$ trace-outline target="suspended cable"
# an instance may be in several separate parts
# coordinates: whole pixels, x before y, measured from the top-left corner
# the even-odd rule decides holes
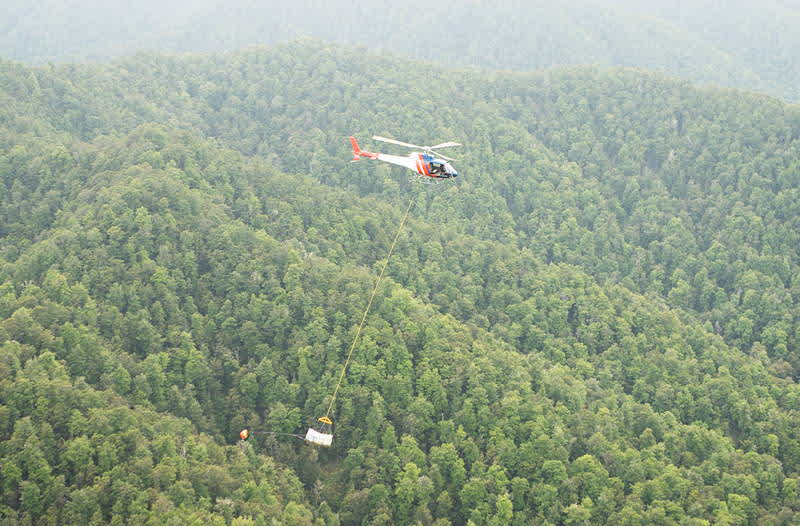
[[[340,387],[348,367],[354,350],[372,305],[374,298],[383,278],[386,269],[388,265],[396,244],[403,229],[414,202],[414,194],[409,201],[403,217],[398,228],[385,260],[373,288],[368,302],[356,331],[342,370],[334,390],[327,410],[324,418],[329,422],[332,410]]]

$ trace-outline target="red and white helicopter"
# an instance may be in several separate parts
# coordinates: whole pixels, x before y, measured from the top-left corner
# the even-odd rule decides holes
[[[378,160],[405,167],[415,172],[419,179],[433,182],[432,179],[450,179],[458,176],[458,172],[447,161],[455,160],[433,151],[437,149],[461,145],[455,142],[447,142],[431,146],[419,146],[379,136],[372,136],[375,140],[421,150],[423,152],[413,152],[406,156],[389,155],[361,150],[356,139],[351,136],[350,140],[353,151],[353,157],[352,162],[356,162],[362,157]]]

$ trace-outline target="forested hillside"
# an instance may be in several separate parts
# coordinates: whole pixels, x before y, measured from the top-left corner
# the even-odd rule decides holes
[[[308,37],[369,47],[441,64],[473,65],[495,70],[533,71],[556,65],[585,64],[634,67],[659,71],[692,81],[761,91],[793,101],[800,100],[800,8],[796,2],[784,0],[746,0],[677,2],[661,0],[525,0],[448,2],[441,0],[412,0],[385,3],[361,0],[297,0],[290,2],[278,0],[187,0],[128,2],[121,0],[38,0],[6,0],[4,20],[0,21],[0,55],[29,62],[102,60],[147,49],[187,52],[217,52]]]
[[[697,88],[658,76],[629,70],[560,69],[540,74],[504,74],[445,70],[359,51],[303,43],[209,57],[140,56],[108,65],[31,68],[0,61],[0,460],[3,518],[9,524],[80,523],[355,524],[792,524],[800,520],[799,258],[800,234],[800,109],[763,97]],[[366,148],[373,132],[417,142],[459,140],[459,181],[432,187],[408,183],[405,173],[366,161],[350,165],[346,135],[356,134]],[[334,449],[318,451],[292,439],[259,434],[242,448],[234,446],[241,427],[297,434],[323,413],[390,238],[409,197],[415,206],[337,402]]]

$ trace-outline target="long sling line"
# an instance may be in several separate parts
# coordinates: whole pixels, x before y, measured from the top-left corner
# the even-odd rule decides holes
[[[335,388],[326,413],[326,419],[330,417],[337,395],[359,337],[366,320],[375,296],[381,282],[398,239],[403,229],[411,208],[414,202],[413,194],[409,201],[404,215],[400,223],[395,236],[379,274],[362,317],[360,324],[358,326],[341,373]]]

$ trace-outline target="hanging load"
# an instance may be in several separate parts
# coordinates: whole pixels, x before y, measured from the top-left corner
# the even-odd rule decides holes
[[[308,428],[305,438],[305,441],[315,445],[326,447],[330,447],[332,445],[333,435],[329,434],[321,433],[312,428]]]
[[[369,313],[374,299],[400,235],[403,229],[414,202],[414,195],[409,200],[407,207],[395,235],[371,293],[360,322],[357,327],[344,364],[330,400],[325,416],[316,419],[320,424],[319,429],[309,428],[305,437],[306,442],[330,448],[333,438],[331,427],[333,423],[330,417],[333,411],[337,396],[360,335]],[[353,138],[354,149],[358,147]]]
[[[332,428],[333,422],[330,417],[333,412],[338,393],[374,300],[398,240],[407,220],[415,199],[413,194],[409,199],[406,209],[376,280],[368,301],[354,335],[344,363],[331,396],[325,416],[317,418],[317,423],[308,429],[305,436],[286,433],[243,429],[240,433],[242,446],[254,433],[289,436],[302,439],[307,443],[324,447],[331,447],[333,440]],[[393,159],[386,159],[384,155],[361,151],[355,139],[351,137],[355,160],[361,157],[368,157],[406,166],[425,176],[439,178],[452,178],[458,175],[446,162],[434,157],[432,153],[433,149],[459,145],[451,142],[439,144],[431,147],[420,147],[380,137],[374,139],[404,146],[425,149],[425,154],[413,154],[408,157],[410,165],[405,165],[406,159],[402,157],[403,163],[397,162]],[[444,159],[450,159],[440,155]],[[427,163],[423,167],[422,162]],[[414,155],[420,156],[415,159]],[[434,164],[438,167],[433,169]]]
[[[305,436],[305,441],[312,444],[326,447],[330,447],[332,444],[333,436],[331,432],[332,420],[327,417],[321,417],[317,419],[320,424],[319,430],[310,427]]]

